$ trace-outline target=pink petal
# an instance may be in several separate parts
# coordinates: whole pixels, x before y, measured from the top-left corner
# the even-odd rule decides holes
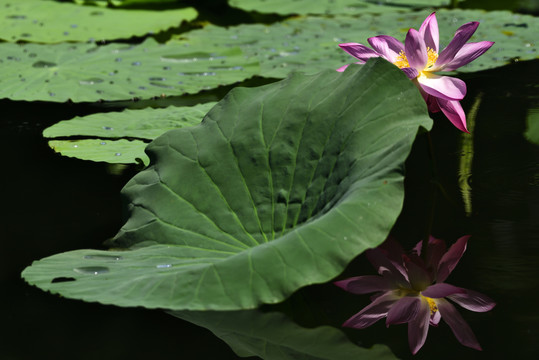
[[[409,79],[415,79],[419,74],[419,73],[416,69],[411,67],[406,67],[408,68],[401,68],[402,71],[406,74]]]
[[[458,239],[449,249],[444,255],[440,261],[438,268],[437,277],[436,281],[439,283],[445,281],[445,280],[456,266],[466,249],[467,242],[471,235],[467,235]]]
[[[445,115],[451,122],[455,127],[464,132],[469,133],[466,126],[466,117],[464,112],[458,100],[446,100],[439,98],[436,99],[439,107]]]
[[[379,291],[387,291],[395,287],[389,280],[383,277],[379,276],[372,275],[363,276],[355,277],[340,281],[334,282],[335,285],[340,287],[346,291],[356,294],[366,294]]]
[[[431,298],[443,298],[450,295],[457,294],[462,294],[466,292],[464,289],[448,284],[444,283],[438,283],[430,286],[425,290],[420,293],[424,296]]]
[[[377,298],[370,304],[364,308],[358,313],[353,316],[342,325],[346,327],[351,327],[359,329],[362,329],[370,326],[387,315],[388,312],[391,307],[399,298],[399,297],[395,295],[395,292],[391,291]]]
[[[417,79],[413,79],[414,83],[418,88],[425,101],[427,104],[428,110],[431,112],[437,112],[441,111],[437,101],[436,98],[426,93],[421,87],[417,81]]]
[[[430,325],[433,326],[438,326],[439,323],[441,319],[441,316],[439,311],[435,311],[434,314],[431,315],[430,321]]]
[[[410,29],[406,35],[405,44],[405,52],[409,65],[421,72],[425,67],[428,61],[428,57],[425,43],[422,36],[418,31],[414,29]]]
[[[425,42],[426,46],[432,49],[438,53],[439,41],[439,33],[437,20],[434,12],[428,16],[422,24],[419,30],[419,32],[423,38]]]
[[[448,63],[454,59],[456,55],[470,38],[474,33],[479,25],[479,22],[470,22],[463,25],[456,31],[454,36],[446,48],[441,51],[437,60],[436,63],[437,66],[442,66]]]
[[[387,60],[393,63],[401,51],[404,51],[404,47],[402,43],[394,37],[386,35],[382,35],[369,38],[368,41],[375,51],[379,53]]]
[[[424,72],[418,77],[418,81],[423,90],[430,95],[447,100],[461,100],[466,94],[466,83],[460,79],[452,77],[435,75],[429,72]]]
[[[335,70],[339,72],[344,72],[344,70],[351,64],[346,64],[348,65],[345,65],[337,69]]]
[[[490,310],[496,305],[494,301],[485,295],[475,291],[470,290],[466,290],[466,292],[461,294],[455,294],[448,296],[448,298],[461,306],[466,309],[477,312],[485,312]]]
[[[446,251],[446,246],[444,241],[430,236],[427,249],[427,261],[425,265],[430,274],[435,278],[438,265],[441,258]],[[421,257],[422,244],[422,240],[415,245],[414,251]],[[436,107],[438,106],[436,101],[433,102],[436,103]],[[439,107],[437,110],[439,111]]]
[[[480,42],[470,43],[466,44],[456,53],[455,57],[444,66],[443,67],[443,71],[452,71],[471,62],[486,52],[494,43],[489,41],[482,41]]]
[[[420,297],[403,297],[392,305],[391,309],[388,311],[386,323],[387,326],[395,324],[405,323],[410,321],[418,315],[421,303]]]
[[[418,352],[425,342],[428,333],[428,329],[430,321],[430,308],[427,301],[421,298],[421,302],[417,316],[408,323],[408,336],[409,344],[411,351],[414,355]]]
[[[398,263],[393,260],[389,259],[386,252],[380,248],[375,248],[365,252],[367,258],[376,269],[379,274],[390,279],[400,286],[409,287],[408,276],[405,269]]]
[[[441,315],[444,320],[449,326],[457,339],[462,345],[473,348],[477,350],[482,350],[474,334],[469,326],[462,317],[455,307],[447,301],[443,299],[439,299],[437,302],[437,306],[439,311]]]
[[[376,57],[380,57],[380,54],[364,45],[356,43],[344,43],[339,45],[344,51],[358,59],[363,63],[367,61],[369,58]]]

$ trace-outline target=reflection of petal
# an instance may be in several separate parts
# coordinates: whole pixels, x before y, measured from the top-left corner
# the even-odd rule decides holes
[[[418,314],[421,305],[421,301],[419,297],[403,297],[392,305],[391,309],[388,311],[386,323],[387,326],[395,324],[399,324],[408,322],[415,318]]]
[[[418,31],[414,29],[410,29],[406,35],[405,44],[405,49],[406,57],[410,66],[420,71],[424,69],[428,61],[428,57],[425,43],[422,37]]]
[[[404,52],[404,45],[400,41],[395,38],[391,36],[385,35],[380,35],[368,39],[369,44],[379,53],[390,62],[395,62],[396,58],[402,50]]]
[[[449,275],[458,263],[464,252],[466,250],[467,242],[471,235],[460,237],[449,249],[444,255],[440,261],[438,268],[438,275],[436,281],[439,282],[443,282]]]
[[[477,58],[487,51],[495,43],[488,41],[480,41],[482,42],[470,43],[466,44],[458,51],[453,60],[450,61],[442,67],[444,71],[452,71],[456,69],[469,63]],[[433,71],[437,71],[435,68]]]
[[[418,77],[418,81],[423,90],[430,95],[447,100],[461,100],[466,94],[466,86],[465,82],[457,78],[446,76],[440,76],[428,72],[424,72]]]
[[[450,42],[446,48],[441,51],[437,60],[436,63],[437,66],[442,66],[448,63],[454,59],[456,55],[470,38],[476,30],[479,25],[479,22],[470,22],[461,26],[456,32],[453,38]]]
[[[366,62],[369,58],[376,57],[380,57],[380,54],[364,45],[357,43],[344,43],[339,45],[344,51],[362,61],[362,62]]]
[[[439,32],[437,20],[434,12],[428,16],[422,24],[419,30],[419,32],[423,38],[425,42],[426,46],[432,49],[436,52],[438,52],[439,42]]]
[[[430,308],[426,300],[422,299],[421,298],[421,302],[418,314],[415,319],[414,319],[408,323],[408,336],[410,349],[414,355],[418,352],[425,342],[428,333],[428,329],[430,321]]]
[[[485,295],[475,291],[471,290],[466,290],[466,292],[459,294],[455,294],[448,296],[448,298],[461,306],[466,309],[477,312],[485,312],[490,310],[496,305],[494,301]]]
[[[442,283],[438,283],[430,286],[425,290],[421,292],[423,296],[431,298],[442,298],[451,295],[456,294],[460,294],[465,293],[464,289],[454,286],[450,284]]]
[[[356,294],[366,294],[379,291],[387,291],[395,287],[395,285],[387,279],[383,277],[374,275],[365,275],[367,276],[362,276],[350,278],[345,280],[339,281],[333,283],[346,291]]]
[[[437,305],[439,312],[440,310],[441,315],[444,320],[449,326],[457,339],[462,345],[467,346],[473,348],[477,350],[482,350],[476,338],[471,329],[454,306],[447,301],[443,299],[437,299]]]
[[[395,293],[391,291],[377,298],[370,304],[364,308],[358,313],[353,316],[342,325],[346,327],[351,327],[361,329],[365,328],[373,324],[379,320],[387,316],[388,311],[391,307],[399,298]]]

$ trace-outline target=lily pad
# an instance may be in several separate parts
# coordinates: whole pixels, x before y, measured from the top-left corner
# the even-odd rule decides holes
[[[179,27],[182,21],[190,21],[196,18],[198,14],[193,8],[187,8],[162,11],[128,10],[112,9],[80,6],[76,4],[37,0],[16,1],[12,0],[0,0],[0,7],[2,11],[2,26],[0,30],[0,39],[11,42],[20,41],[47,43],[56,43],[68,41],[79,41],[79,42],[121,39],[130,38],[134,36],[144,36],[149,34],[166,30],[173,27]]]
[[[322,326],[314,328],[305,328],[296,324],[286,316],[278,312],[263,312],[259,310],[246,310],[242,311],[213,312],[191,312],[185,311],[169,313],[174,316],[206,328],[228,344],[233,349],[237,355],[242,357],[257,356],[265,360],[322,360],[397,359],[387,346],[378,344],[369,349],[357,346],[347,339],[342,331],[329,326]]]
[[[367,44],[367,38],[382,34],[392,35],[403,42],[410,26],[417,30],[430,11],[422,11],[403,14],[388,13],[377,16],[363,16],[359,17],[335,16],[330,18],[316,17],[301,17],[269,25],[255,24],[245,24],[225,29],[211,25],[199,30],[192,31],[181,36],[189,43],[216,46],[240,46],[247,56],[260,62],[262,76],[284,78],[291,70],[299,70],[309,73],[315,73],[323,69],[335,69],[345,64],[353,62],[354,58],[347,54],[338,47],[338,43],[355,42]],[[521,60],[530,60],[538,57],[536,35],[539,31],[539,19],[533,16],[516,14],[505,11],[487,12],[476,10],[442,10],[436,12],[440,30],[440,42],[443,47],[448,44],[458,27],[467,22],[480,20],[481,24],[471,41],[489,40],[497,42],[487,53],[469,64],[457,70],[461,72],[470,72],[503,66],[517,58]]]
[[[235,88],[209,112],[200,125],[169,131],[152,142],[146,150],[151,160],[151,166],[136,175],[122,190],[129,201],[130,218],[110,244],[116,249],[132,249],[125,251],[78,250],[55,255],[35,262],[23,272],[23,277],[31,284],[66,297],[117,305],[178,310],[231,310],[256,308],[259,304],[280,302],[300,287],[328,281],[341,273],[350,261],[365,250],[384,241],[401,210],[403,199],[403,166],[419,127],[432,127],[425,104],[417,89],[398,68],[382,59],[375,59],[362,66],[352,66],[342,74],[332,70],[309,76],[298,73],[283,81],[255,88]]]
[[[319,0],[315,1],[309,0],[274,0],[270,1],[264,0],[229,0],[230,5],[248,11],[254,11],[262,13],[276,13],[282,15],[296,14],[303,15],[311,14],[330,15],[355,15],[392,12],[399,12],[409,11],[413,9],[445,6],[449,4],[450,0],[382,0],[378,1],[358,0]]]
[[[139,45],[114,44],[99,46],[92,44],[72,44],[66,43],[50,45],[32,44],[21,45],[8,43],[0,43],[0,98],[31,101],[38,100],[64,102],[70,99],[76,102],[107,100],[124,100],[134,98],[150,98],[156,96],[181,95],[187,93],[196,93],[204,89],[208,89],[241,81],[259,72],[257,59],[246,59],[239,47],[223,47],[191,46],[187,44],[158,44],[153,38],[149,38]]]
[[[171,107],[160,109],[125,110],[120,112],[99,113],[62,121],[44,130],[43,135],[47,138],[62,138],[58,140],[52,140],[48,143],[54,150],[65,156],[94,161],[102,161],[112,163],[137,163],[142,162],[148,166],[149,160],[144,151],[149,142],[169,130],[198,124],[206,114],[216,103],[212,102],[189,107]],[[74,137],[78,139],[70,139]]]

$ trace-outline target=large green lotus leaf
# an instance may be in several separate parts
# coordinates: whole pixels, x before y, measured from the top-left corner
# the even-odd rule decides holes
[[[36,100],[63,102],[69,99],[76,102],[105,100],[124,100],[132,98],[147,98],[198,92],[207,89],[244,80],[260,71],[256,59],[246,59],[238,47],[224,47],[190,46],[186,44],[158,44],[154,39],[150,38],[138,45],[114,44],[99,46],[92,44],[72,44],[66,43],[50,45],[28,44],[23,45],[7,43],[0,44],[0,52],[2,56],[0,70],[0,98],[31,101]]]
[[[80,41],[84,42],[94,39],[95,41],[128,38],[135,36],[144,36],[150,33],[163,31],[173,27],[179,27],[182,21],[189,21],[197,18],[197,12],[192,8],[187,8],[162,11],[127,10],[117,10],[102,8],[80,6],[75,4],[38,0],[0,0],[0,7],[2,11],[2,26],[0,30],[0,39],[13,42],[22,40],[31,42],[50,43],[57,43],[67,41]]]
[[[138,159],[147,165],[149,160],[144,150],[150,141],[169,130],[198,124],[206,114],[216,103],[212,102],[194,106],[172,107],[161,109],[150,108],[138,110],[126,110],[119,112],[98,113],[59,122],[44,130],[43,135],[47,138],[60,138],[62,139],[49,141],[49,145],[56,151],[65,156],[74,157],[85,160],[102,161],[113,163],[139,163]]]
[[[22,273],[28,282],[66,297],[119,305],[178,310],[227,310],[255,308],[262,303],[277,303],[302,286],[328,281],[338,275],[355,256],[385,240],[401,209],[403,201],[403,165],[419,127],[432,126],[424,101],[415,87],[399,69],[382,59],[375,59],[362,67],[354,66],[342,74],[332,70],[309,76],[297,73],[283,81],[256,88],[235,88],[208,113],[200,125],[169,131],[152,142],[146,149],[152,161],[150,167],[136,175],[122,191],[130,201],[130,217],[111,244],[115,248],[132,248],[128,251],[81,250],[55,255],[36,262]]]
[[[285,77],[290,71],[299,69],[308,73],[314,73],[323,69],[336,68],[356,60],[338,47],[338,43],[355,42],[368,45],[367,38],[382,34],[392,35],[403,42],[409,27],[418,29],[430,11],[421,11],[404,14],[384,14],[377,16],[362,16],[358,18],[339,16],[329,18],[319,17],[301,17],[270,25],[254,24],[246,24],[224,29],[213,25],[182,35],[190,42],[218,46],[240,46],[248,57],[261,61],[261,75],[271,77]],[[537,58],[537,33],[539,33],[539,19],[533,16],[516,14],[502,11],[486,12],[475,10],[438,10],[437,15],[440,31],[440,43],[444,46],[448,44],[458,27],[467,22],[480,20],[481,24],[471,41],[489,40],[497,42],[486,54],[458,70],[462,72],[471,72],[506,65],[513,59],[528,60]]]
[[[296,324],[281,312],[263,312],[259,310],[245,310],[241,311],[213,312],[215,311],[194,312],[186,311],[170,312],[170,314],[177,317],[208,329],[224,341],[241,357],[257,356],[265,360],[322,360],[397,359],[387,346],[378,344],[369,349],[357,346],[347,339],[342,331],[328,326],[322,326],[314,328],[305,328]]]
[[[357,0],[274,0],[270,1],[264,0],[229,0],[230,5],[248,11],[256,11],[262,13],[275,13],[283,15],[294,14],[299,14],[303,15],[310,14],[337,15],[335,14],[355,15],[376,13],[401,12],[419,8],[444,6],[449,4],[450,0],[383,0],[379,1]]]

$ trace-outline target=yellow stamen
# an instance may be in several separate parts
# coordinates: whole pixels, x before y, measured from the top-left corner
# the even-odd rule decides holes
[[[404,51],[402,49],[399,54],[396,58],[393,64],[400,68],[403,68],[410,67],[408,60]],[[428,55],[427,63],[424,70],[426,70],[433,66],[436,62],[438,56],[437,52],[429,47],[427,47],[427,57]]]
[[[422,296],[427,300],[430,308],[430,312],[431,316],[438,311],[438,310],[437,306],[435,302],[432,298]]]

